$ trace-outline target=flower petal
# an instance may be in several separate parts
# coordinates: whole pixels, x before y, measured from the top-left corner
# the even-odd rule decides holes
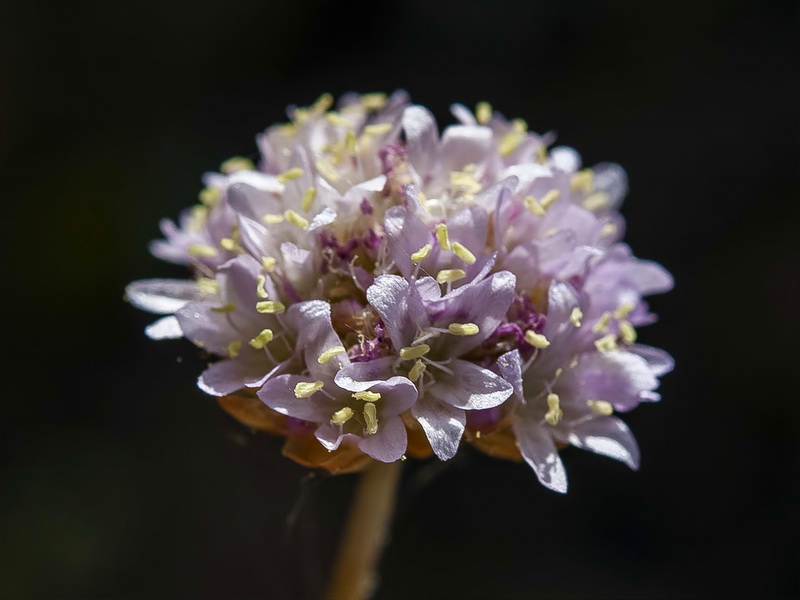
[[[368,302],[373,306],[383,320],[393,344],[397,349],[410,345],[413,341],[419,327],[425,327],[430,324],[427,318],[427,314],[419,298],[416,294],[411,293],[410,284],[404,278],[394,275],[381,275],[375,281],[373,285],[368,288],[366,294]]]
[[[574,446],[600,454],[623,462],[631,468],[637,470],[639,466],[639,449],[635,439],[626,424],[616,417],[595,417],[579,425],[574,426],[568,437],[567,441]]]
[[[436,383],[425,391],[441,402],[460,409],[471,410],[492,408],[503,403],[514,391],[511,384],[496,374],[473,363],[453,358],[446,366],[454,373],[439,373],[436,377]]]
[[[423,395],[411,409],[411,414],[421,425],[435,454],[442,460],[447,460],[455,456],[465,428],[466,419],[464,411],[447,404],[439,402]]]
[[[402,418],[398,416],[394,416],[382,420],[379,424],[377,433],[373,435],[366,435],[359,441],[358,446],[364,453],[381,462],[393,462],[399,460],[407,448],[407,433]]]
[[[192,280],[164,279],[148,279],[132,282],[126,287],[125,294],[127,300],[137,308],[156,314],[172,314],[190,302],[198,298],[199,292],[196,283]]]
[[[566,472],[552,437],[537,420],[521,418],[513,424],[513,429],[518,441],[520,451],[525,461],[531,466],[540,482],[547,488],[565,494],[567,490],[567,481]]]
[[[183,332],[177,319],[174,316],[171,315],[163,317],[152,323],[145,328],[145,333],[151,340],[174,339],[183,337]]]

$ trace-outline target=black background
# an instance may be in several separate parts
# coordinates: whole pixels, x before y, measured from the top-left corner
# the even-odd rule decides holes
[[[642,341],[671,351],[678,368],[662,380],[663,403],[641,407],[626,418],[642,445],[641,472],[578,450],[563,451],[571,486],[566,497],[544,490],[525,465],[496,461],[466,449],[442,471],[433,463],[407,463],[391,545],[385,553],[379,598],[798,597],[798,586],[798,307],[798,166],[798,33],[798,2],[430,2],[242,2],[61,2],[30,0],[3,5],[0,134],[3,281],[2,482],[0,497],[0,597],[70,597],[313,598],[323,589],[354,478],[313,476],[279,455],[279,441],[241,428],[193,386],[203,363],[188,342],[148,342],[141,330],[152,319],[122,302],[124,284],[138,278],[182,276],[182,270],[149,257],[145,244],[158,235],[157,221],[195,202],[201,175],[232,155],[255,155],[254,133],[284,118],[285,105],[311,103],[323,92],[406,90],[447,124],[449,103],[487,100],[509,117],[523,117],[535,131],[557,130],[560,143],[576,147],[589,165],[605,160],[620,162],[630,175],[627,240],[639,256],[660,261],[676,276],[676,289],[651,303],[662,319],[639,333]]]

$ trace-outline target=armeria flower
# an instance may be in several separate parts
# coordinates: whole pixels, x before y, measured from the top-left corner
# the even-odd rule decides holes
[[[206,174],[199,204],[184,213],[178,223],[161,222],[165,239],[151,244],[154,255],[190,267],[192,280],[144,280],[130,285],[126,295],[137,306],[163,316],[146,330],[153,339],[185,337],[212,355],[213,362],[199,377],[199,386],[246,424],[286,436],[285,453],[303,464],[339,471],[358,469],[370,459],[386,462],[433,453],[443,460],[453,457],[464,440],[495,456],[528,462],[544,485],[565,492],[566,478],[558,451],[568,444],[616,458],[636,469],[639,459],[635,439],[617,415],[658,397],[658,378],[673,367],[667,353],[637,343],[637,328],[655,320],[643,298],[672,288],[671,276],[659,265],[637,259],[620,240],[625,226],[618,209],[628,187],[624,170],[611,162],[584,169],[576,151],[552,146],[553,136],[531,133],[523,120],[507,120],[482,102],[473,113],[459,104],[451,108],[459,123],[439,132],[432,114],[399,91],[390,97],[377,94],[344,96],[335,110],[328,94],[308,108],[289,108],[290,123],[272,126],[257,139],[262,158],[256,163],[238,157],[225,162],[220,173]]]

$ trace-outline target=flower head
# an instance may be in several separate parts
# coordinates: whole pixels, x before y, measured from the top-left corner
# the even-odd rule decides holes
[[[618,210],[627,186],[623,168],[607,163],[584,169],[576,152],[528,130],[523,120],[509,121],[482,102],[473,113],[459,104],[451,108],[459,123],[439,132],[430,111],[397,94],[346,95],[335,108],[328,94],[307,108],[289,108],[290,122],[271,127],[257,139],[262,160],[231,159],[206,177],[199,204],[161,227],[165,238],[151,244],[155,256],[190,267],[190,280],[147,280],[130,284],[127,298],[140,308],[164,315],[146,330],[152,338],[185,337],[216,358],[199,378],[199,386],[245,423],[287,436],[285,453],[301,463],[337,471],[356,470],[369,458],[385,462],[433,453],[445,460],[454,456],[463,441],[495,456],[526,461],[546,487],[565,492],[566,478],[558,450],[568,444],[618,459],[636,469],[639,454],[632,434],[616,415],[657,398],[658,378],[673,367],[667,353],[637,343],[637,328],[654,319],[642,297],[671,289],[672,279],[660,265],[635,258],[621,239],[624,224]]]

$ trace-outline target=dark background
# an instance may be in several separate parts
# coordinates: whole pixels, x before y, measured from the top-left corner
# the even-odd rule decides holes
[[[641,407],[626,418],[641,443],[641,472],[578,450],[564,450],[571,491],[564,497],[543,489],[526,466],[489,459],[467,448],[442,471],[433,463],[408,463],[378,598],[798,597],[799,593],[798,392],[798,166],[798,38],[798,2],[488,2],[258,2],[230,1],[212,8],[197,2],[64,2],[29,0],[3,4],[0,115],[4,345],[0,438],[0,596],[8,598],[268,598],[315,597],[323,587],[355,477],[311,476],[279,454],[279,441],[241,428],[193,386],[203,362],[184,341],[150,343],[141,331],[152,318],[122,302],[124,284],[138,278],[182,276],[182,271],[148,256],[145,244],[158,235],[157,221],[195,202],[201,175],[232,155],[255,155],[254,133],[284,118],[285,105],[311,103],[323,92],[407,90],[447,124],[449,103],[487,100],[509,117],[524,117],[535,131],[555,130],[591,164],[612,159],[628,169],[631,191],[623,210],[636,255],[662,262],[676,276],[676,290],[651,302],[662,321],[640,332],[640,340],[672,352],[678,368],[662,381],[663,403]]]

